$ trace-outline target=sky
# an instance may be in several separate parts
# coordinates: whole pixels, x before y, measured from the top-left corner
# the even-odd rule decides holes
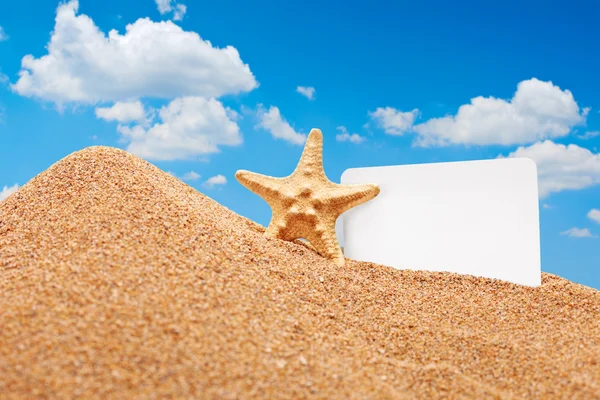
[[[542,270],[600,290],[600,45],[597,26],[600,4],[597,0],[487,2],[467,0],[456,3],[437,1],[407,2],[373,0],[369,2],[324,1],[282,2],[271,1],[113,0],[94,1],[0,0],[0,201],[69,153],[94,145],[118,147],[138,155],[234,211],[266,226],[272,214],[267,203],[237,182],[234,175],[239,168],[282,178],[294,171],[310,129],[320,128],[324,136],[324,167],[328,178],[336,183],[347,168],[515,157],[530,157],[538,167]]]

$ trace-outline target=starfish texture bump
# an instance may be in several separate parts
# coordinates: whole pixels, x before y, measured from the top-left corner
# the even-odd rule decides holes
[[[333,261],[339,266],[344,266],[345,258],[336,237],[335,224],[338,217],[347,210],[373,199],[380,193],[380,187],[375,184],[360,184],[344,185],[331,182],[325,175],[322,159],[323,136],[320,130],[312,129],[307,139],[301,158],[295,170],[291,175],[281,178],[267,176],[239,169],[234,177],[244,186],[264,199],[271,206],[272,218],[264,234],[268,237],[291,241],[302,238],[307,239],[320,255]]]

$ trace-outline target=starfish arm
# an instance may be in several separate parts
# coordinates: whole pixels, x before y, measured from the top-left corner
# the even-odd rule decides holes
[[[238,170],[235,175],[236,179],[244,186],[248,189],[261,197],[271,205],[279,198],[281,191],[283,178],[276,178],[244,170]]]
[[[376,197],[380,192],[379,186],[375,184],[335,184],[335,187],[327,197],[331,206],[338,210],[340,215],[350,209],[366,202]]]
[[[295,171],[297,173],[320,175],[324,175],[322,154],[323,142],[323,136],[321,131],[317,129],[312,129],[308,136],[303,152]]]
[[[335,230],[335,220],[331,219],[332,223],[322,223],[317,226],[316,230],[310,233],[307,238],[310,243],[320,255],[334,262],[338,266],[343,266],[345,263],[345,259],[337,238]]]

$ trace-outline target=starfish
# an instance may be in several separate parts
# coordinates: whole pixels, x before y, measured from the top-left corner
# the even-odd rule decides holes
[[[323,135],[319,129],[312,129],[308,137],[298,165],[291,175],[281,178],[267,176],[239,169],[235,175],[236,179],[248,189],[263,198],[271,207],[272,217],[269,225],[264,234],[268,237],[289,241],[302,238],[307,240],[320,255],[331,260],[338,266],[344,266],[345,258],[336,237],[335,224],[338,217],[347,210],[373,199],[380,193],[380,187],[375,184],[360,184],[344,185],[331,182],[324,173],[322,158]]]

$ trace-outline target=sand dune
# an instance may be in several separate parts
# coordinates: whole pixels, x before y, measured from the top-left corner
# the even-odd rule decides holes
[[[0,398],[104,398],[250,398],[548,398],[600,399],[600,292],[546,273],[541,287],[531,288],[493,280],[442,273],[402,271],[379,265],[350,261],[338,268],[303,245],[262,237],[262,227],[240,216],[141,159],[115,148],[91,147],[69,155],[41,173],[0,204]]]

